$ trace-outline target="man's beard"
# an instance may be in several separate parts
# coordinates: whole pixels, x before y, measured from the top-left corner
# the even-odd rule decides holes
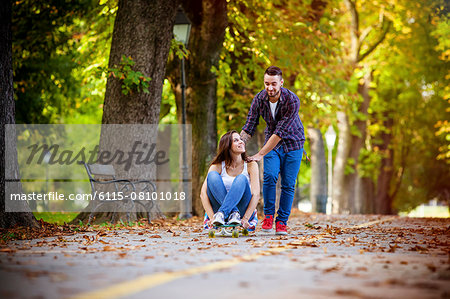
[[[268,97],[271,98],[276,97],[280,94],[281,90],[281,88],[277,91],[279,92],[277,92],[273,95],[270,95],[268,92]]]

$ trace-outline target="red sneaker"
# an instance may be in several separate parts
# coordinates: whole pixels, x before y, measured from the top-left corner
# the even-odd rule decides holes
[[[273,215],[266,215],[263,221],[262,226],[262,230],[267,231],[272,231],[273,225]]]
[[[281,221],[277,221],[276,224],[276,235],[285,235],[289,234],[287,232],[287,226]]]

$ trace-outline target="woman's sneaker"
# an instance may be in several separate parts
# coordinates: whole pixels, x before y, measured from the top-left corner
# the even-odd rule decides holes
[[[262,226],[262,230],[266,232],[272,232],[273,224],[273,215],[266,215],[263,221]]]
[[[227,224],[232,225],[240,225],[241,223],[241,219],[240,215],[238,211],[233,211],[229,217],[228,222]]]
[[[221,212],[217,212],[216,215],[215,213],[212,221],[212,224],[215,226],[221,226],[225,224],[224,218],[224,214]]]

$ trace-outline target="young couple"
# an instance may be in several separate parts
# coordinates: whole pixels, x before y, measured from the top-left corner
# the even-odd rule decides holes
[[[250,230],[254,230],[257,223],[256,207],[259,200],[260,189],[259,180],[258,161],[264,159],[263,195],[264,199],[264,219],[262,225],[262,231],[272,232],[275,215],[276,185],[279,175],[281,176],[281,192],[278,210],[275,221],[276,234],[287,235],[287,223],[293,203],[296,181],[302,158],[305,138],[304,129],[298,114],[300,102],[297,96],[289,90],[283,87],[282,70],[275,66],[271,66],[264,73],[264,89],[254,97],[248,115],[246,123],[239,134],[235,131],[228,132],[221,138],[217,155],[212,161],[201,191],[201,199],[207,215],[205,222],[205,226],[231,224],[240,224]],[[267,125],[265,131],[265,144],[255,155],[247,157],[245,151],[245,144],[255,132],[261,115]]]

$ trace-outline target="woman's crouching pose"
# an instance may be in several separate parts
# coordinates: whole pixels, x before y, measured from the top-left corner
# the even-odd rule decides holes
[[[203,206],[206,212],[205,219],[205,228],[230,224],[242,225],[245,229],[254,230],[257,223],[256,207],[259,200],[260,192],[258,164],[255,162],[247,162],[247,157],[245,151],[245,145],[240,136],[235,130],[226,133],[220,138],[218,153],[211,163],[209,168],[207,177],[203,184],[201,192],[201,198]]]

